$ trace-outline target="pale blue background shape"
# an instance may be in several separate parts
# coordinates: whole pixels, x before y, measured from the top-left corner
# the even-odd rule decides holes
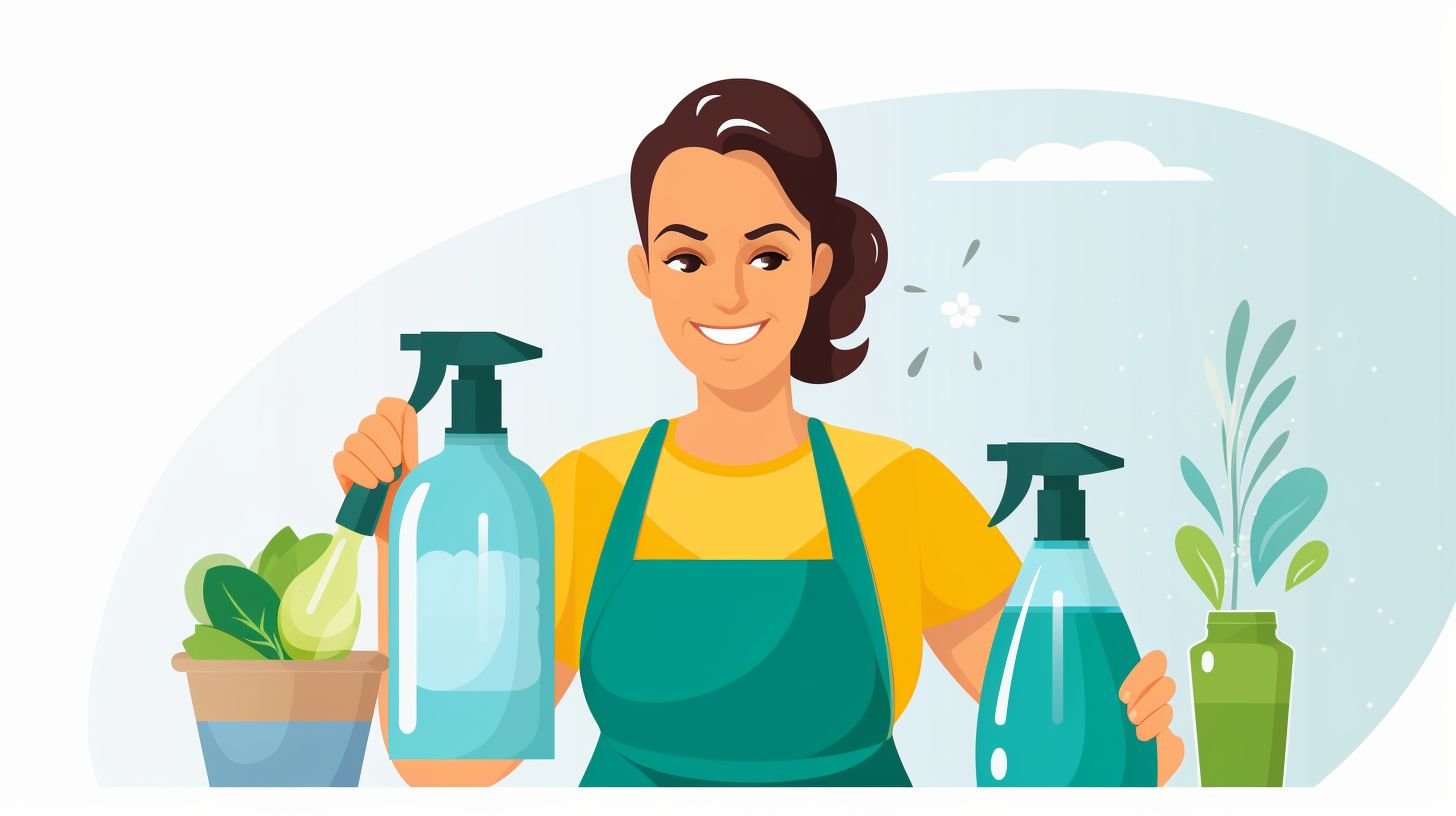
[[[1227,322],[1239,299],[1252,301],[1251,346],[1286,318],[1299,320],[1294,339],[1268,383],[1297,374],[1298,386],[1275,421],[1293,434],[1277,468],[1316,466],[1330,478],[1330,501],[1305,537],[1328,540],[1332,555],[1322,573],[1286,595],[1282,560],[1257,589],[1244,572],[1240,607],[1277,609],[1280,637],[1296,648],[1287,783],[1317,784],[1369,734],[1419,669],[1453,605],[1453,549],[1446,544],[1456,397],[1451,270],[1456,267],[1456,218],[1417,190],[1360,156],[1306,133],[1242,113],[1185,101],[1118,93],[1050,90],[977,92],[893,100],[827,111],[823,117],[840,161],[840,192],[876,213],[889,240],[889,270],[855,339],[872,338],[864,367],[840,384],[796,387],[800,407],[828,421],[902,438],[946,461],[986,505],[999,499],[1004,467],[984,461],[988,441],[1077,440],[1126,457],[1126,469],[1088,479],[1089,533],[1141,649],[1165,649],[1179,684],[1174,725],[1191,751],[1174,784],[1197,783],[1186,651],[1203,637],[1206,602],[1176,563],[1171,540],[1178,526],[1207,521],[1178,478],[1178,456],[1188,454],[1219,484],[1217,414],[1201,372],[1205,356],[1220,369]],[[502,370],[513,450],[540,471],[575,446],[691,409],[692,379],[669,354],[624,267],[625,249],[636,240],[625,177],[616,177],[541,202],[463,233],[390,270],[320,315],[251,371],[196,429],[156,487],[122,559],[98,640],[91,694],[91,746],[101,784],[198,785],[206,782],[185,681],[167,663],[191,628],[181,581],[195,557],[221,549],[249,559],[278,526],[330,530],[340,494],[330,470],[331,454],[381,395],[406,395],[414,379],[414,355],[398,351],[398,333],[425,330],[497,330],[545,348],[544,359]],[[1047,141],[1081,145],[1105,140],[1134,141],[1168,164],[1202,169],[1211,182],[930,182],[937,173],[968,170]],[[911,778],[920,785],[972,785],[975,706],[927,652],[919,686],[895,733]],[[557,760],[527,762],[506,784],[576,784],[596,736],[577,685],[558,710]],[[361,779],[364,785],[398,785],[375,726]],[[964,290],[985,311],[975,327],[952,329],[938,307]],[[439,450],[444,401],[422,416],[422,455]],[[1025,508],[1002,527],[1019,552],[1030,544],[1034,512]],[[911,357],[930,346],[922,373],[906,377]],[[969,267],[960,262],[972,238],[983,244]]]

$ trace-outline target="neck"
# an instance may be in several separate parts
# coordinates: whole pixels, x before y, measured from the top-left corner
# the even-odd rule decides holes
[[[677,445],[691,455],[722,464],[750,464],[776,458],[801,445],[807,438],[807,418],[793,408],[789,363],[787,359],[781,367],[759,382],[742,389],[720,389],[698,380],[698,408],[677,421],[674,438]]]

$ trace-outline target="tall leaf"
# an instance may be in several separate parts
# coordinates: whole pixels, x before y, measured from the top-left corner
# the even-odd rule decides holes
[[[1185,570],[1215,609],[1221,609],[1224,592],[1225,575],[1222,559],[1217,547],[1207,533],[1196,526],[1188,525],[1179,529],[1175,535],[1175,549],[1179,560]]]
[[[1327,481],[1321,472],[1312,468],[1301,468],[1290,471],[1274,483],[1260,502],[1251,529],[1251,558],[1254,578],[1256,585],[1277,560],[1314,519],[1324,504],[1328,489]]]
[[[1325,542],[1318,540],[1314,540],[1305,543],[1296,553],[1291,560],[1286,579],[1286,592],[1315,574],[1326,562],[1329,556],[1329,549]]]
[[[1248,300],[1243,300],[1237,308],[1231,322],[1226,343],[1226,362],[1227,386],[1230,402],[1233,398],[1240,364],[1249,325],[1250,308]]]
[[[1285,445],[1290,435],[1290,431],[1283,431],[1271,444],[1259,461],[1245,491],[1242,504],[1247,504],[1248,500],[1252,495],[1254,489],[1260,478],[1277,457]]]
[[[207,571],[203,583],[204,604],[212,626],[239,639],[269,659],[287,659],[287,654],[278,633],[279,596],[265,580],[248,569],[239,566],[224,565],[213,567]]]
[[[1215,522],[1219,530],[1223,531],[1221,514],[1209,484],[1199,469],[1187,456],[1180,458],[1180,466],[1183,478],[1190,491],[1203,506]]]
[[[1254,419],[1244,443],[1244,451],[1240,464],[1241,470],[1247,462],[1248,454],[1255,436],[1260,428],[1288,397],[1295,385],[1296,377],[1291,376],[1273,389],[1264,399]]]
[[[1238,413],[1241,416],[1245,415],[1248,403],[1264,377],[1272,367],[1287,346],[1295,328],[1296,320],[1289,320],[1279,326],[1272,332],[1262,348],[1257,358]]]

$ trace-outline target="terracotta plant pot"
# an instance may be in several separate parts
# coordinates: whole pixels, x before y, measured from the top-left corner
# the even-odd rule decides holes
[[[358,781],[382,673],[389,659],[377,651],[355,651],[337,660],[196,660],[181,652],[172,657],[172,668],[187,674],[209,784],[215,786],[356,786]]]
[[[1275,636],[1276,617],[1273,611],[1211,611],[1208,616],[1208,637],[1190,650],[1193,701],[1200,782],[1204,786],[1283,786],[1294,650]]]

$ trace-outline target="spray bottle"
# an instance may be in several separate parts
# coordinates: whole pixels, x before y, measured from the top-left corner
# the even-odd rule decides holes
[[[420,377],[410,404],[423,406],[441,385],[450,365],[459,369],[451,391],[452,413],[442,452],[420,463],[401,483],[391,511],[389,566],[389,753],[392,759],[508,759],[549,758],[554,754],[553,589],[553,521],[549,497],[539,475],[510,453],[501,414],[501,386],[494,367],[541,357],[541,349],[496,333],[429,332],[402,338],[402,347],[421,351]]]
[[[1037,536],[1015,582],[994,637],[978,714],[976,762],[978,784],[985,786],[1154,786],[1157,773],[1155,744],[1139,741],[1116,693],[1139,657],[1132,635],[1085,533],[1085,496],[1077,478],[1123,467],[1122,458],[1076,443],[1013,443],[988,445],[988,460],[1008,463],[1006,490],[989,526],[997,526],[1019,506],[1037,475],[1044,480],[1038,495]]]

